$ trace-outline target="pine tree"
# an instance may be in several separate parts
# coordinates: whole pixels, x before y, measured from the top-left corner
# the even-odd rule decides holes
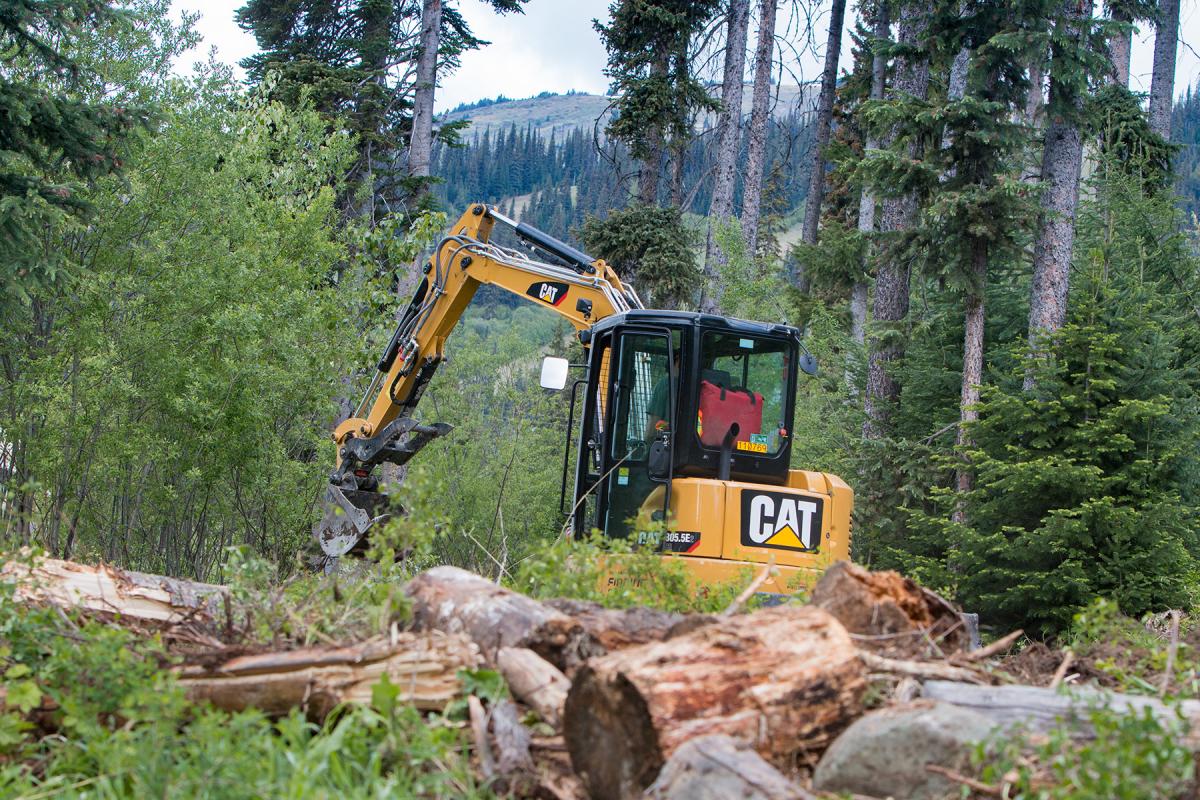
[[[410,62],[420,53],[419,40],[420,0],[249,0],[236,13],[238,25],[255,36],[261,51],[241,62],[251,82],[261,83],[271,75],[271,96],[292,107],[310,101],[319,112],[341,119],[358,138],[360,156],[350,173],[342,204],[347,213],[373,220],[398,207],[406,191],[405,176],[395,165],[411,136],[415,82],[401,79],[406,73],[396,67]],[[461,52],[481,45],[454,7],[443,5],[440,15],[439,54],[443,64],[452,66]]]
[[[704,264],[705,280],[701,295],[700,310],[709,313],[719,313],[724,287],[719,270],[724,258],[716,234],[719,227],[731,225],[734,206],[737,166],[741,136],[741,115],[744,81],[744,66],[749,14],[749,0],[731,0],[727,13],[722,86],[722,105],[717,129],[718,147],[711,199],[708,212],[708,225]]]
[[[608,64],[605,73],[611,81],[615,115],[606,127],[606,134],[624,143],[633,157],[641,162],[637,194],[641,205],[655,205],[658,201],[658,188],[668,139],[691,139],[692,119],[698,111],[713,111],[718,107],[695,76],[688,44],[712,17],[718,5],[715,0],[618,0],[611,4],[609,24],[594,23],[608,51]]]
[[[80,219],[91,207],[81,194],[81,184],[121,170],[130,132],[148,123],[148,111],[87,99],[103,96],[97,76],[86,73],[62,53],[64,47],[81,29],[122,22],[123,16],[99,0],[56,0],[52,2],[0,0],[0,48],[5,52],[6,66],[0,74],[0,163],[0,312],[9,313],[9,303],[28,303],[34,294],[57,283],[69,268],[58,251],[46,247],[46,232]]]

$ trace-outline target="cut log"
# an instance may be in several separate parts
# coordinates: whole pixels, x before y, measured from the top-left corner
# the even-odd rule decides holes
[[[15,599],[21,602],[54,605],[121,622],[165,627],[187,622],[208,624],[218,617],[228,590],[221,586],[123,570],[105,565],[91,566],[51,558],[31,556],[28,560],[9,560],[0,569],[0,580],[17,584]]]
[[[573,618],[608,652],[667,638],[669,633],[698,618],[708,620],[712,618],[702,615],[688,615],[641,607],[626,609],[608,609],[596,603],[562,598],[546,601],[548,605]]]
[[[709,734],[725,734],[752,745],[768,761],[785,768],[800,754],[822,748],[861,712],[861,699],[866,686],[862,664],[846,629],[825,611],[810,607],[782,606],[719,621],[668,641],[631,648],[591,660],[574,677],[564,713],[564,733],[574,766],[593,798],[625,798],[638,796],[654,780],[663,764],[686,741]]]
[[[321,719],[340,703],[370,703],[373,688],[385,674],[399,690],[398,701],[425,710],[439,710],[462,693],[458,670],[478,667],[481,661],[477,648],[464,636],[434,632],[417,634],[404,633],[343,647],[321,647],[237,657],[220,664],[183,666],[179,671],[179,681],[191,701],[207,702],[222,710],[235,712],[254,707],[272,716],[285,714],[296,708],[304,709],[313,719]]]
[[[658,777],[645,793],[646,800],[727,800],[732,797],[747,800],[815,800],[814,796],[787,779],[746,744],[724,735],[707,735],[683,744],[664,765]]]
[[[928,633],[934,640],[944,640],[943,646],[949,651],[967,648],[968,643],[960,613],[952,605],[936,594],[924,589],[911,580],[893,571],[872,572],[850,562],[842,561],[829,568],[813,590],[812,604],[828,611],[852,633],[862,636],[887,638],[910,634]]]
[[[1095,735],[1090,722],[1090,715],[1094,708],[1104,708],[1116,713],[1144,714],[1148,709],[1167,729],[1175,729],[1180,723],[1176,710],[1180,711],[1191,734],[1185,740],[1192,750],[1200,749],[1200,700],[1187,700],[1169,706],[1158,699],[1082,687],[1063,692],[1053,689],[1021,685],[995,686],[979,686],[950,681],[928,680],[923,683],[922,696],[971,710],[1004,727],[1024,726],[1033,733],[1046,733],[1066,725],[1080,738],[1091,738]]]
[[[409,582],[405,589],[413,604],[413,619],[416,630],[436,630],[467,635],[479,648],[488,663],[494,664],[500,647],[527,647],[569,675],[588,657],[603,653],[602,649],[577,621],[547,605],[505,588],[465,570],[449,566],[440,566],[422,573]]]
[[[562,672],[528,648],[501,648],[497,655],[497,667],[504,678],[513,696],[537,712],[542,719],[556,729],[560,729],[563,708],[571,683]]]

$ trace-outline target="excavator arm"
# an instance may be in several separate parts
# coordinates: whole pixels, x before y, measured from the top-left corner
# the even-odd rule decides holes
[[[325,515],[313,533],[330,560],[350,552],[387,508],[371,470],[380,463],[404,464],[430,441],[451,431],[445,423],[421,424],[412,416],[428,383],[445,357],[445,343],[479,287],[488,283],[559,313],[580,331],[608,316],[644,306],[631,286],[622,282],[610,266],[528,225],[515,222],[481,203],[470,207],[437,246],[424,268],[424,275],[377,366],[376,374],[354,415],[338,425],[333,435],[338,447],[337,466],[330,479]],[[557,264],[534,260],[520,252],[489,242],[496,222],[510,226],[520,240],[556,260]]]

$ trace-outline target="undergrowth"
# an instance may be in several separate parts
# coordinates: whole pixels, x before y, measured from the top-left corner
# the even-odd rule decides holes
[[[1138,713],[1122,714],[1098,707],[1088,714],[1095,738],[1085,740],[1073,735],[1067,724],[1041,736],[1018,732],[979,744],[972,756],[983,782],[999,788],[998,796],[1014,800],[1177,800],[1193,797],[1193,754],[1185,745],[1186,720],[1180,712],[1176,720],[1162,721],[1147,708]]]
[[[370,707],[345,707],[317,726],[297,712],[275,721],[254,710],[232,714],[188,703],[167,667],[173,660],[158,637],[145,637],[117,627],[15,602],[13,584],[0,583],[0,683],[5,693],[5,710],[0,715],[0,797],[45,798],[284,798],[489,797],[489,792],[471,774],[461,708],[430,716],[395,701],[399,691],[385,682],[376,687]],[[317,608],[318,583],[296,582],[278,592],[256,586],[254,575],[260,566],[249,562],[234,569],[234,592],[245,602],[260,602],[262,591],[276,596],[275,605],[250,619],[254,631],[273,624],[291,625],[287,637],[319,638],[338,612],[353,620],[357,612],[333,605],[327,617],[299,612]],[[378,624],[392,614],[386,580],[349,590],[358,613],[374,607],[378,614],[363,613],[364,625]],[[382,607],[366,596],[385,597]],[[326,581],[322,591],[332,592],[333,581]],[[243,614],[246,604],[238,601],[236,614]]]

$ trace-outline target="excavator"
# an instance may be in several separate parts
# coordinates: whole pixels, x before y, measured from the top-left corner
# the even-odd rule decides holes
[[[451,433],[449,424],[420,422],[414,415],[426,387],[445,357],[447,340],[479,287],[491,285],[562,315],[575,329],[586,354],[582,376],[572,381],[560,502],[568,535],[579,538],[596,532],[681,559],[697,588],[743,579],[746,569],[774,565],[759,591],[783,595],[829,564],[849,557],[853,490],[836,475],[792,468],[793,418],[798,372],[816,374],[816,364],[794,326],[747,321],[702,313],[646,309],[633,287],[621,280],[611,266],[531,226],[507,218],[494,207],[471,205],[434,249],[416,289],[376,367],[373,380],[355,413],[336,427],[337,463],[326,494],[326,513],[314,529],[328,571],[342,557],[362,549],[369,529],[391,511],[374,470],[384,463],[403,465],[431,441]],[[566,359],[547,357],[541,366],[541,386],[564,391],[572,366]],[[496,223],[506,227],[541,260],[491,241]],[[570,474],[571,437],[576,428],[574,474]]]

